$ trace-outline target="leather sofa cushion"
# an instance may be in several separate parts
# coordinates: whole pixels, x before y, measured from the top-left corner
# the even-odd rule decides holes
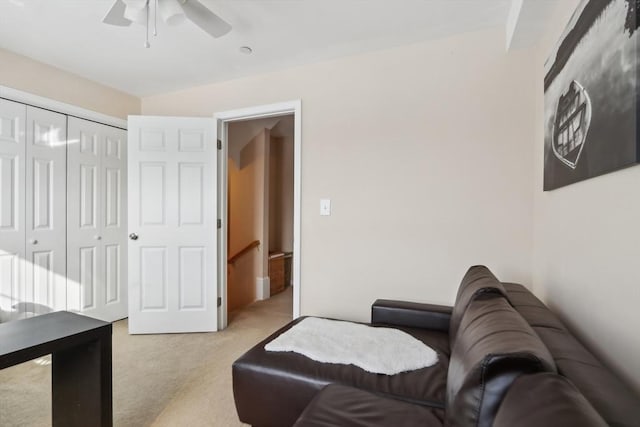
[[[513,306],[521,306],[525,305],[543,307],[541,308],[546,308],[546,305],[531,292],[531,291],[521,284],[508,282],[502,282],[503,287],[507,293],[507,297]]]
[[[539,427],[543,426],[566,427],[604,427],[608,425],[579,391],[565,378],[558,375],[545,373],[530,375],[524,375],[515,380],[513,384],[509,389],[498,409],[493,426],[498,427]]]
[[[337,385],[329,385],[319,392],[307,407],[293,427],[386,427],[412,427],[416,426],[439,427],[443,425],[443,410],[431,408],[383,397],[355,388]]]
[[[552,328],[566,331],[567,329],[557,316],[548,309],[545,304],[541,301],[532,293],[522,285],[513,283],[502,283],[507,293],[507,298],[511,304],[528,323],[533,327],[541,327]]]
[[[560,374],[571,380],[590,403],[611,427],[637,427],[640,423],[640,399],[629,387],[624,384],[607,369],[600,364],[592,365],[569,359],[558,359],[556,363]]]
[[[606,368],[575,338],[569,332],[537,327],[533,328],[549,349],[554,358],[559,373],[569,379],[574,384],[610,426],[625,427],[638,426],[640,418],[640,399],[627,385],[623,383]]]
[[[320,389],[331,383],[346,385],[410,401],[420,402],[435,407],[444,408],[446,385],[447,367],[449,363],[449,339],[446,333],[422,329],[397,327],[434,349],[438,354],[439,360],[437,364],[431,367],[390,376],[370,373],[352,365],[319,363],[297,353],[268,352],[263,349],[266,344],[304,318],[300,318],[282,328],[255,346],[236,361],[232,367],[234,396],[238,413],[241,421],[252,425],[271,426],[292,425]]]
[[[479,295],[484,294],[497,294],[506,296],[506,292],[501,284],[486,266],[471,266],[463,278],[459,287],[453,308],[449,328],[450,344],[452,347],[462,318],[470,302]]]
[[[533,329],[545,344],[556,362],[562,360],[572,360],[581,363],[595,366],[600,364],[598,360],[591,353],[585,349],[575,337],[566,331],[553,328],[541,327],[535,326]]]
[[[640,398],[625,384],[608,369],[588,350],[577,340],[555,314],[527,289],[520,284],[504,283],[504,287],[507,292],[507,297],[516,310],[525,318],[549,350],[556,364],[559,374],[567,377],[576,387],[609,425],[619,427],[629,427],[638,425],[640,418]]]
[[[446,414],[448,426],[467,426],[482,427],[491,425],[498,406],[508,388],[515,378],[522,374],[538,372],[555,371],[553,360],[546,347],[528,324],[503,297],[490,297],[476,297],[470,302],[461,322],[452,352],[448,374]]]

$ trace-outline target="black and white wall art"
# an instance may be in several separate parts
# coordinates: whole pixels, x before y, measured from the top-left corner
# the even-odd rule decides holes
[[[640,133],[638,127],[638,115],[640,60],[639,48],[638,11],[640,0],[583,0],[578,6],[567,27],[545,64],[544,95],[545,112],[544,169],[544,190],[551,190],[635,164],[640,162]]]

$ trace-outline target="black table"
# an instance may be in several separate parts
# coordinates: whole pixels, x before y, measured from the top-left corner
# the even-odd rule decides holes
[[[65,311],[60,311],[26,319],[0,324],[0,369],[19,364],[52,353],[52,422],[55,427],[95,426],[112,427],[112,345],[111,340],[112,324]]]

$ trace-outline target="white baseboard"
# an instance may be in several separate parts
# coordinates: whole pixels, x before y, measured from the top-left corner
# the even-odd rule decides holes
[[[264,300],[270,298],[270,277],[256,277],[256,300]]]

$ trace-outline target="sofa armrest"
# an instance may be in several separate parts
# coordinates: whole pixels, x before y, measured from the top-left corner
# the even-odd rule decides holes
[[[414,327],[434,330],[448,332],[451,315],[452,311],[452,307],[447,306],[390,300],[376,300],[372,306],[371,313],[371,324],[385,324],[397,326]]]

